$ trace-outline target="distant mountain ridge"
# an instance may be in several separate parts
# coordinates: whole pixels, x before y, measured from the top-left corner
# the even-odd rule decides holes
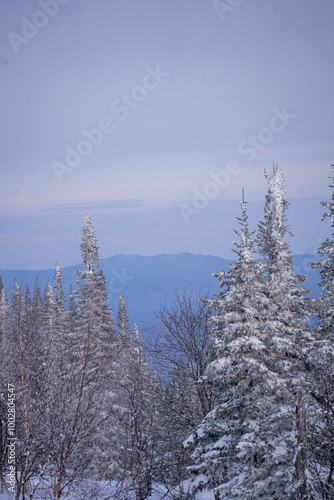
[[[109,294],[109,303],[116,317],[117,312],[119,292],[123,295],[131,324],[137,321],[143,337],[150,337],[156,329],[158,321],[154,313],[163,306],[170,307],[175,299],[175,290],[180,293],[193,291],[195,295],[204,294],[206,290],[211,296],[219,291],[219,283],[211,274],[225,269],[231,260],[208,255],[196,255],[188,253],[154,255],[150,256],[128,255],[118,255],[108,258],[101,259],[101,267],[104,273]],[[27,284],[32,292],[37,276],[43,291],[49,279],[53,283],[54,269],[37,271],[11,270],[0,270],[1,275],[7,297],[10,301],[15,278],[21,287],[23,294]],[[320,296],[320,290],[317,284],[320,280],[318,271],[311,269],[311,263],[319,260],[316,255],[294,255],[294,268],[295,272],[309,277],[309,281],[305,283],[304,288],[313,288],[312,297]],[[64,280],[64,293],[68,297],[70,285],[76,277],[76,271],[83,268],[82,264],[61,269]]]

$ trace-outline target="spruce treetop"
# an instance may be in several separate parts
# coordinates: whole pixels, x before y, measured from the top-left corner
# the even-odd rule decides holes
[[[308,316],[308,305],[305,296],[310,292],[298,286],[306,281],[306,277],[294,274],[293,263],[289,245],[286,240],[287,235],[293,236],[288,228],[286,212],[289,205],[285,199],[284,187],[285,181],[282,171],[277,164],[273,164],[272,174],[265,173],[268,184],[268,189],[265,201],[264,220],[258,224],[257,251],[264,259],[267,293],[271,301],[271,315],[276,311],[276,319],[278,319],[279,311],[284,312],[278,320],[287,325],[294,326],[299,329],[303,327],[299,319],[301,315]]]
[[[285,182],[283,173],[278,164],[273,164],[272,174],[268,174],[265,170],[265,177],[268,183],[268,190],[265,198],[264,221],[259,223],[259,228],[257,240],[260,254],[265,258],[268,264],[268,268],[269,272],[273,272],[277,266],[282,266],[291,267],[292,263],[289,247],[285,240],[286,234],[293,235],[288,230],[286,212],[289,205],[284,196],[284,192]]]
[[[116,322],[119,332],[120,336],[124,338],[129,338],[131,334],[131,329],[129,323],[129,318],[126,309],[125,303],[121,293],[120,291],[119,300],[119,304]]]
[[[215,274],[216,278],[221,281],[220,286],[223,290],[217,295],[217,299],[209,300],[208,304],[218,311],[217,315],[213,316],[211,320],[217,333],[218,338],[225,338],[224,342],[236,336],[243,336],[250,326],[252,331],[258,334],[259,316],[259,309],[263,309],[266,307],[263,286],[263,264],[255,260],[253,254],[254,241],[253,237],[253,233],[249,231],[247,209],[247,202],[241,202],[242,217],[237,217],[240,227],[240,231],[235,230],[239,241],[234,243],[233,251],[238,255],[238,260],[228,266],[226,270]]]
[[[54,286],[55,296],[55,300],[56,304],[57,314],[64,315],[65,315],[65,300],[66,302],[65,295],[63,289],[63,278],[58,263],[56,263],[55,269],[54,280],[55,284]]]
[[[95,268],[100,266],[99,262],[99,258],[97,242],[93,225],[89,214],[86,214],[84,224],[82,231],[81,256],[83,261],[86,266],[87,273],[91,274]]]
[[[139,343],[141,342],[140,334],[139,332],[139,328],[137,322],[134,323],[134,328],[133,332],[134,340]]]
[[[7,312],[9,304],[5,293],[4,288],[0,289],[0,320],[2,319]]]
[[[50,280],[48,280],[48,282],[45,288],[44,295],[44,300],[51,302],[55,301],[54,300],[54,296]]]

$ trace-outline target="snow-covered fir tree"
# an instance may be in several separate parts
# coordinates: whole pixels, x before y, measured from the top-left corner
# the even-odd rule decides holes
[[[91,460],[92,473],[99,475],[105,465],[100,457],[105,451],[108,441],[104,435],[109,417],[111,412],[109,394],[112,389],[107,383],[108,373],[112,367],[115,331],[112,314],[108,304],[105,278],[100,266],[97,242],[93,225],[90,216],[86,214],[82,231],[81,254],[85,269],[77,271],[78,277],[75,284],[79,285],[70,298],[70,341],[72,358],[71,363],[71,371],[77,371],[88,396],[84,404],[100,407],[94,418],[96,430],[88,439],[95,439],[98,432],[100,436],[100,442],[95,444],[95,461]]]
[[[79,351],[81,352],[84,345],[89,346],[90,370],[96,369],[99,362],[102,361],[111,342],[114,338],[115,330],[112,319],[112,314],[108,304],[105,278],[102,271],[99,270],[100,265],[97,242],[93,225],[88,214],[85,217],[82,233],[81,254],[84,265],[84,270],[77,272],[79,278],[76,281],[78,286],[75,296],[79,309],[78,319],[77,324],[78,330],[76,334],[79,341]]]
[[[284,180],[283,173],[277,164],[274,164],[272,174],[265,173],[268,184],[268,191],[266,195],[264,214],[264,221],[260,222],[257,238],[257,250],[264,260],[265,282],[265,291],[269,301],[267,311],[266,321],[264,326],[267,334],[276,342],[277,349],[284,354],[290,355],[293,359],[291,367],[296,365],[294,360],[302,358],[307,347],[312,348],[311,337],[308,332],[305,320],[308,316],[310,305],[306,296],[309,291],[299,286],[306,281],[306,277],[293,273],[293,261],[289,246],[286,240],[287,235],[291,235],[288,229],[286,212],[288,204],[284,197]],[[299,377],[299,372],[297,368],[297,377]]]
[[[222,291],[215,300],[209,301],[210,306],[216,310],[216,315],[212,317],[213,357],[206,374],[206,381],[217,393],[217,402],[215,408],[207,414],[196,430],[186,441],[186,445],[194,448],[192,458],[195,463],[189,469],[192,475],[190,488],[193,493],[202,489],[211,489],[219,487],[223,492],[223,484],[226,483],[226,493],[220,498],[229,498],[233,484],[237,487],[242,471],[242,462],[246,458],[246,463],[251,464],[261,459],[245,453],[246,447],[252,448],[251,444],[259,430],[256,414],[256,408],[246,400],[252,395],[251,387],[259,387],[260,363],[259,355],[265,351],[265,346],[262,342],[260,329],[261,311],[266,305],[263,289],[262,268],[261,264],[253,260],[252,251],[253,241],[248,229],[248,222],[245,202],[242,207],[241,231],[239,235],[240,243],[235,243],[238,261],[230,265],[225,271],[216,274],[216,278],[221,282]],[[246,467],[241,477],[244,478],[247,471]],[[242,491],[236,492],[241,498]]]
[[[264,322],[264,329],[266,333],[272,340],[274,347],[281,355],[280,365],[283,372],[290,373],[289,390],[295,396],[296,401],[304,401],[300,396],[300,377],[303,376],[307,385],[311,378],[310,374],[311,360],[317,347],[314,337],[306,321],[311,313],[311,306],[310,301],[306,296],[309,291],[299,286],[307,280],[304,276],[296,275],[293,270],[293,261],[289,246],[286,240],[287,235],[291,235],[288,230],[286,213],[288,204],[284,197],[284,191],[285,183],[283,173],[277,164],[273,164],[272,174],[265,173],[268,184],[268,191],[266,196],[264,221],[260,223],[257,240],[258,250],[264,260],[266,293],[269,301],[268,313]],[[307,442],[297,431],[295,445],[298,449],[295,462],[296,474],[294,482],[297,495],[308,495],[312,487],[307,468],[307,461],[300,460],[304,452],[300,450],[301,442]],[[305,411],[297,405],[297,414]],[[300,422],[297,418],[297,426],[300,430]]]
[[[43,302],[42,294],[40,285],[38,277],[36,277],[33,293],[33,299],[32,303],[33,307],[36,312],[40,317],[42,316]]]
[[[223,289],[210,304],[217,312],[212,318],[213,328],[212,333],[214,342],[213,357],[206,374],[207,381],[217,392],[217,404],[188,439],[185,444],[193,448],[190,486],[193,493],[201,489],[215,490],[216,499],[222,500],[236,498],[248,499],[261,498],[265,499],[298,498],[293,491],[295,472],[294,458],[296,450],[296,443],[294,378],[304,370],[298,327],[304,332],[304,324],[293,304],[293,311],[280,309],[281,302],[287,308],[289,303],[275,291],[275,281],[271,277],[274,289],[272,293],[268,281],[267,263],[253,258],[254,240],[248,228],[246,204],[242,203],[241,229],[238,235],[240,243],[235,243],[238,260],[216,276]],[[274,247],[273,255],[286,267],[280,271],[286,275],[286,282],[292,286],[292,271],[285,266],[291,265],[287,246],[283,245],[285,232],[282,228],[284,211],[283,200],[270,185],[266,206],[268,225],[262,227],[262,241],[265,245],[264,231],[272,238],[268,251]],[[273,258],[270,264],[272,273],[279,274],[279,264]],[[280,214],[272,213],[280,201]],[[271,226],[273,220],[280,230],[275,232]],[[303,295],[292,288],[297,298]],[[291,291],[286,284],[283,292]]]
[[[115,330],[107,300],[107,294],[104,276],[100,268],[97,241],[90,217],[86,215],[82,232],[81,255],[85,269],[78,271],[77,288],[70,291],[68,316],[66,321],[68,334],[65,343],[65,363],[59,365],[61,372],[63,391],[54,390],[58,397],[48,403],[53,409],[50,413],[50,439],[53,451],[51,468],[56,495],[60,495],[65,484],[72,484],[85,473],[97,479],[106,478],[108,464],[105,459],[108,450],[112,447],[106,431],[111,411],[109,394],[111,390],[108,380],[108,366],[113,355],[112,346]],[[60,270],[56,266],[55,281],[55,307],[61,314],[64,310],[64,301]],[[58,335],[63,333],[63,317],[59,324],[55,323],[54,328],[58,333],[52,337],[58,342]],[[63,437],[62,442],[57,437],[60,433]]]
[[[80,324],[80,318],[79,314],[80,310],[79,306],[77,302],[77,293],[72,284],[70,284],[69,299],[68,298],[69,304],[66,320],[66,325],[67,347],[66,351],[69,359],[74,359],[74,353],[77,348]]]
[[[48,410],[47,395],[52,394],[54,381],[56,380],[53,368],[52,341],[52,326],[53,322],[52,303],[52,288],[48,285],[43,299],[40,290],[38,279],[36,283],[33,302],[27,288],[24,299],[16,280],[14,284],[11,306],[11,323],[9,344],[11,355],[7,376],[17,388],[16,395],[16,462],[18,474],[17,479],[17,498],[25,496],[33,498],[35,487],[31,481],[31,477],[37,477],[47,461],[49,449],[49,434],[47,430]]]
[[[67,330],[67,313],[65,303],[66,302],[65,295],[63,289],[63,279],[61,271],[58,263],[56,263],[54,277],[53,275],[54,283],[54,287],[55,315],[53,331],[55,349],[60,363],[65,363],[65,353],[67,346],[68,339]]]
[[[324,242],[323,241],[316,252],[322,257],[319,262],[312,264],[312,268],[320,270],[321,281],[320,286],[322,291],[322,295],[318,302],[317,310],[319,319],[318,327],[318,331],[322,338],[332,338],[334,334],[334,250],[334,175],[332,176],[330,186],[332,193],[330,201],[321,202],[321,204],[326,210],[322,218],[322,220],[329,218],[331,222],[332,234]],[[334,165],[331,165],[333,170],[334,173]]]
[[[306,411],[306,423],[305,442],[308,478],[312,488],[311,500],[329,500],[334,498],[334,383],[334,365],[333,346],[330,342],[326,349],[322,341],[320,348],[314,352],[311,376],[311,381],[308,382],[304,395]]]
[[[55,313],[55,300],[51,284],[49,279],[44,292],[43,309],[42,318],[43,322],[43,326],[47,331],[49,335],[50,341],[53,333],[56,314]]]
[[[109,449],[109,454],[115,464],[114,477],[120,479],[119,492],[120,498],[129,498],[133,495],[139,500],[144,500],[151,494],[154,479],[157,478],[162,465],[161,444],[163,438],[161,434],[162,429],[159,414],[154,381],[145,358],[145,351],[139,333],[138,325],[135,325],[133,334],[127,342],[119,341],[117,355],[118,363],[115,367],[114,373],[111,379],[111,384],[114,389],[114,407],[110,429],[113,446]]]
[[[314,490],[314,498],[327,499],[334,498],[334,374],[334,346],[333,342],[334,336],[334,232],[318,247],[318,252],[321,256],[320,262],[312,264],[314,268],[320,270],[321,281],[319,285],[323,294],[316,301],[316,310],[318,321],[316,328],[317,340],[316,347],[312,354],[312,369],[311,380],[308,385],[306,394],[307,410],[307,442],[309,471]],[[332,229],[334,226],[334,176],[330,185],[332,192],[330,201],[321,203],[326,210],[322,219],[330,218]]]
[[[119,301],[117,317],[116,322],[118,329],[118,333],[120,337],[123,341],[125,341],[129,338],[131,334],[131,330],[129,322],[129,318],[127,312],[124,300],[122,295],[120,291],[119,297]]]

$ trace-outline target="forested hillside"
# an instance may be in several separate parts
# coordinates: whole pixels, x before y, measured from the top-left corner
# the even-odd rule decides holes
[[[51,281],[43,282],[50,271],[44,271],[31,288],[30,273],[18,277],[8,293],[10,272],[5,273],[6,289],[0,280],[0,383],[0,480],[2,493],[8,492],[16,499],[143,500],[147,499],[276,500],[329,500],[334,498],[334,296],[333,235],[320,245],[314,269],[321,284],[321,294],[312,299],[305,274],[311,261],[307,256],[298,257],[294,266],[288,242],[288,204],[284,197],[284,176],[277,164],[266,175],[268,187],[264,205],[264,214],[256,232],[250,231],[246,201],[242,200],[240,213],[236,215],[235,260],[228,263],[217,258],[187,255],[106,259],[101,265],[92,219],[87,213],[84,221],[80,251],[83,266],[66,270],[66,288],[62,270],[56,265]],[[143,341],[140,325],[153,326],[153,310],[157,310],[158,335]],[[325,217],[330,217],[334,228],[334,190],[331,200],[323,203]],[[211,280],[216,281],[216,289],[205,290]],[[132,319],[128,314],[128,302],[132,303]],[[75,271],[75,282],[68,276]]]
[[[101,260],[101,268],[106,279],[106,288],[108,292],[108,303],[113,312],[117,311],[120,291],[125,299],[131,325],[136,321],[140,327],[144,338],[149,337],[155,333],[159,324],[155,314],[162,306],[171,307],[175,299],[175,291],[188,293],[193,292],[198,295],[204,294],[206,291],[212,295],[219,291],[219,284],[212,275],[216,272],[225,269],[230,261],[217,257],[184,253],[180,254],[150,256],[126,255],[118,255]],[[27,284],[32,293],[38,276],[41,289],[45,288],[49,280],[53,281],[54,269],[46,270],[26,271],[0,270],[0,274],[7,297],[11,297],[14,280],[16,279],[19,285],[24,290]],[[309,279],[303,286],[312,289],[310,296],[319,297],[321,289],[318,285],[320,280],[318,271],[311,268],[311,263],[319,260],[318,255],[293,255],[293,262],[294,271],[298,274],[305,274]],[[69,295],[71,285],[75,286],[76,271],[83,268],[82,264],[69,267],[61,268],[65,296]]]

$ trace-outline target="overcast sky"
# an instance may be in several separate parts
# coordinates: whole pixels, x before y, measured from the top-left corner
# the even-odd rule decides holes
[[[85,212],[91,213],[103,258],[119,253],[147,255],[185,251],[229,257],[242,186],[246,193],[254,229],[261,216],[266,185],[262,171],[271,169],[272,161],[278,161],[285,174],[287,198],[291,203],[289,215],[294,236],[292,251],[313,253],[321,240],[328,234],[329,226],[320,222],[322,210],[318,205],[319,199],[329,199],[329,164],[334,162],[333,63],[334,34],[333,30],[334,4],[333,0],[93,0],[12,0],[8,2],[2,0],[0,22],[1,123],[0,244],[0,268],[49,268],[58,260],[63,267],[80,261],[79,253],[81,229]]]

